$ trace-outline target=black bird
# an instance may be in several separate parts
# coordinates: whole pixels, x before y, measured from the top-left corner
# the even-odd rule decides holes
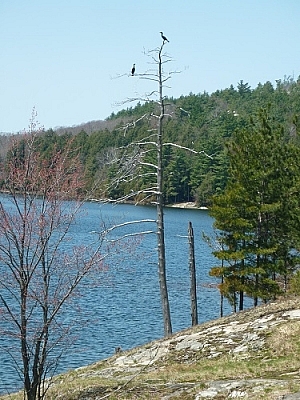
[[[170,42],[169,41],[166,37],[166,36],[163,35],[163,32],[160,32],[161,36],[163,40],[164,41]]]
[[[135,64],[133,64],[133,66],[131,70],[132,77],[135,73]]]

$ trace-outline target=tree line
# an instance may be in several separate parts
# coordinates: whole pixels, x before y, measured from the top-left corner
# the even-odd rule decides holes
[[[270,117],[288,133],[294,130],[293,118],[300,113],[300,81],[286,77],[282,80],[278,80],[275,87],[269,82],[259,85],[254,89],[242,81],[238,83],[236,88],[231,87],[211,93],[192,94],[175,99],[169,98],[165,100],[166,116],[164,120],[164,141],[178,143],[201,153],[194,156],[180,149],[165,146],[163,155],[165,176],[163,194],[165,204],[188,201],[196,201],[199,206],[209,206],[213,195],[223,192],[228,180],[229,161],[227,143],[237,131],[251,127],[251,118],[261,107],[269,107]],[[136,188],[144,189],[148,185],[147,174],[143,173],[136,181],[120,183],[117,187],[109,187],[109,180],[115,174],[116,164],[111,162],[113,158],[129,145],[144,137],[146,132],[153,129],[153,120],[141,116],[157,113],[157,103],[151,101],[144,104],[139,103],[134,107],[127,108],[107,118],[107,128],[87,133],[84,129],[74,134],[74,128],[61,128],[56,132],[49,129],[39,137],[40,150],[47,158],[54,146],[62,149],[72,136],[73,147],[77,150],[84,167],[84,182],[87,190],[93,189],[94,196],[116,199]],[[147,157],[150,164],[153,160],[155,155],[149,151]],[[202,150],[211,157],[201,155]]]

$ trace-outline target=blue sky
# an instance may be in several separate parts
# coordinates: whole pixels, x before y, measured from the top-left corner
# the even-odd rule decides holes
[[[237,84],[241,79],[253,88],[260,82],[271,81],[275,86],[275,80],[291,75],[296,79],[300,74],[300,0],[138,0],[0,0],[0,50],[1,54],[0,73],[0,132],[17,132],[27,128],[33,107],[37,110],[39,122],[47,129],[62,126],[70,126],[94,120],[107,118],[111,113],[135,104],[128,103],[122,104],[126,99],[144,95],[149,89],[150,82],[127,75],[135,62],[138,74],[150,69],[149,58],[143,53],[158,47],[161,43],[159,31],[163,31],[170,41],[165,47],[173,62],[166,64],[167,71],[182,71],[169,81],[170,88],[165,90],[166,95],[176,97],[193,93],[211,92]]]

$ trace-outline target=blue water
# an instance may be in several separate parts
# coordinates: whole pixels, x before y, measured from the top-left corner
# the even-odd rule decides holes
[[[60,360],[58,372],[64,371],[89,364],[112,355],[116,347],[128,349],[162,337],[163,331],[157,268],[157,237],[153,232],[137,238],[137,243],[131,243],[128,247],[121,242],[106,260],[107,270],[99,276],[99,281],[92,285],[86,284],[84,294],[78,301],[76,310],[69,310],[76,322],[72,330],[77,339]],[[211,267],[217,264],[217,260],[212,256],[210,247],[202,240],[202,232],[213,236],[212,221],[206,210],[194,210],[165,208],[166,256],[168,286],[173,332],[186,328],[191,325],[190,309],[187,230],[189,220],[193,224],[195,240],[195,256],[196,260],[199,322],[213,319],[219,317],[220,300],[218,291],[206,284],[217,283],[208,274]],[[156,209],[151,207],[127,205],[102,205],[98,203],[86,203],[84,213],[71,230],[75,243],[88,243],[95,231],[99,231],[103,222],[110,226],[110,224],[143,219],[156,219]],[[8,338],[0,337],[0,393],[13,392],[21,385],[10,358],[1,346],[7,343]],[[123,235],[156,229],[154,222],[125,226],[113,231],[109,238],[116,239]],[[225,313],[231,313],[231,308],[225,303]]]

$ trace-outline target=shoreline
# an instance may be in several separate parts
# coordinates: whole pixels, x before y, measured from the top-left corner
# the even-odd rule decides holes
[[[187,209],[204,210],[208,210],[208,207],[202,206],[198,207],[195,202],[181,202],[183,203],[179,203],[169,204],[164,207],[170,207],[174,208]]]
[[[195,202],[180,202],[182,203],[178,203],[168,204],[164,205],[164,208],[172,208],[187,209],[204,210],[208,210],[208,207],[204,206],[200,206],[198,207]],[[126,204],[136,205],[145,206],[156,206],[152,204],[137,204],[136,202],[127,200],[127,201],[118,202],[105,199],[99,199],[91,198],[86,201],[94,202],[105,203]]]

